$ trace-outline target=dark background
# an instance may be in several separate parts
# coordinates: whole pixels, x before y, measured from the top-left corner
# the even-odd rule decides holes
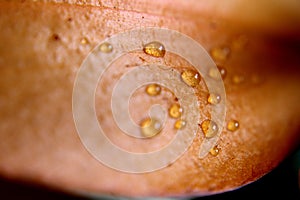
[[[237,190],[215,195],[204,197],[192,198],[192,200],[234,200],[262,198],[271,199],[300,200],[300,194],[298,178],[298,173],[300,165],[300,150],[293,153],[282,162],[279,166],[269,173],[260,179],[256,181]],[[74,196],[63,193],[38,186],[17,182],[11,181],[6,179],[0,178],[0,199],[4,200],[5,199],[36,199],[51,200],[55,199],[62,200],[88,200],[91,198],[87,198],[76,196]]]

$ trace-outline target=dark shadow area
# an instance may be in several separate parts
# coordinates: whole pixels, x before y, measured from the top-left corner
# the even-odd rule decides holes
[[[300,192],[298,184],[298,173],[300,161],[300,151],[293,154],[289,157],[284,160],[278,167],[257,181],[241,188],[237,190],[211,196],[204,197],[192,198],[192,200],[232,200],[249,199],[262,198],[273,199],[300,200]],[[85,200],[90,199],[77,196],[63,193],[39,186],[16,182],[4,179],[0,179],[0,187],[1,199],[36,199],[51,200],[55,199],[68,200]]]
[[[38,199],[45,200],[52,200],[56,199],[61,200],[86,200],[88,199],[75,195],[73,195],[65,193],[48,188],[23,182],[16,181],[0,178],[0,199],[4,200],[9,199],[9,200],[13,199],[32,200]]]
[[[253,199],[260,199],[264,198],[269,199],[299,200],[300,200],[300,192],[298,182],[298,174],[300,158],[300,150],[294,153],[283,161],[279,166],[269,173],[260,179],[237,190],[211,196],[198,198],[194,198],[191,200],[230,200]]]

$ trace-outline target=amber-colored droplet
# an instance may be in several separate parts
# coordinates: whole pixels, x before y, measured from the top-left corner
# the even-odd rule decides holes
[[[220,77],[220,73],[218,69],[216,68],[211,68],[209,71],[209,75],[210,77],[216,79],[217,81]]]
[[[147,86],[146,89],[146,93],[151,96],[156,96],[160,94],[161,92],[161,87],[157,84],[151,84]]]
[[[148,137],[152,137],[158,134],[161,130],[161,124],[157,119],[151,118],[153,119],[149,118],[147,118],[141,122],[141,131],[143,136]]]
[[[244,76],[240,75],[237,75],[237,74],[232,77],[232,82],[235,84],[239,84],[243,82],[244,82],[245,79]]]
[[[236,131],[239,127],[239,122],[236,120],[232,120],[230,121],[229,121],[227,125],[227,129],[230,131]]]
[[[224,79],[226,77],[227,73],[226,69],[220,66],[218,66],[218,69],[220,73],[222,78]]]
[[[82,38],[80,42],[82,42],[80,43],[84,45],[89,43],[88,39],[85,37],[83,38]]]
[[[177,129],[181,129],[185,127],[186,123],[186,121],[182,120],[177,120],[174,125],[174,128]]]
[[[215,61],[223,62],[227,60],[230,54],[230,48],[226,47],[216,47],[212,49],[211,49],[210,53],[212,57]]]
[[[210,150],[210,154],[214,156],[217,156],[219,154],[220,150],[220,149],[217,145],[215,146]]]
[[[210,77],[216,79],[217,81],[220,77],[220,74],[222,79],[224,79],[225,78],[227,73],[226,69],[220,66],[216,67],[218,68],[211,68],[209,71],[209,75]]]
[[[201,124],[201,127],[204,134],[206,138],[210,138],[214,137],[217,133],[218,131],[218,127],[216,123],[211,120],[207,119],[208,120],[204,120]]]
[[[183,110],[180,106],[180,105],[176,103],[172,105],[169,109],[169,113],[170,117],[174,118],[178,118],[182,116],[181,115],[183,111]]]
[[[200,82],[201,78],[199,73],[193,70],[186,70],[182,72],[181,77],[184,82],[188,85],[192,87],[193,87],[197,86]]]
[[[152,56],[157,57],[164,57],[164,56],[166,52],[164,45],[162,43],[155,41],[148,43],[145,45],[144,45],[143,49],[144,53],[145,53]]]
[[[112,52],[113,48],[113,47],[110,43],[106,42],[102,43],[99,47],[99,50],[104,53],[108,53]]]
[[[209,94],[207,99],[208,103],[215,105],[219,103],[220,103],[221,99],[221,96],[217,94],[211,93]]]

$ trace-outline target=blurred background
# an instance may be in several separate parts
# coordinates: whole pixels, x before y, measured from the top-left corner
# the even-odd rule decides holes
[[[235,200],[239,200],[245,198],[257,198],[266,197],[269,199],[273,199],[300,200],[299,178],[300,164],[300,146],[297,151],[294,152],[288,157],[275,169],[257,181],[243,187],[237,190],[215,195],[204,197],[195,197],[189,200]],[[55,199],[68,200],[78,200],[117,199],[121,199],[123,198],[100,197],[84,197],[76,195],[71,195],[39,186],[14,181],[1,178],[0,181],[0,185],[1,199],[36,199],[51,200]]]

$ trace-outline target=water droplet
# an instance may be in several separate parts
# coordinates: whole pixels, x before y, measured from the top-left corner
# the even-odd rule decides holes
[[[215,105],[219,103],[220,103],[221,99],[221,96],[217,94],[211,93],[209,94],[207,99],[208,103]]]
[[[229,121],[227,125],[227,129],[230,131],[236,131],[239,127],[239,122],[236,120],[232,120],[230,121]]]
[[[216,123],[211,120],[207,119],[208,120],[204,120],[201,124],[201,127],[204,134],[206,138],[210,138],[214,137],[217,133],[218,131],[218,127]]]
[[[226,77],[227,73],[226,69],[220,66],[218,66],[218,69],[220,73],[222,78],[224,79]]]
[[[186,121],[182,120],[177,120],[174,125],[174,128],[177,129],[183,129],[181,128],[185,127],[186,123]]]
[[[102,43],[99,47],[99,50],[104,53],[108,53],[112,52],[113,48],[113,47],[110,43],[106,42]]]
[[[182,72],[181,77],[184,82],[188,85],[192,87],[193,87],[197,86],[200,82],[201,78],[199,73],[193,70],[186,70]]]
[[[146,54],[156,57],[164,57],[166,51],[164,45],[159,42],[155,41],[149,43],[145,45],[144,44],[143,50]]]
[[[216,47],[212,49],[211,49],[210,53],[212,57],[215,61],[223,62],[227,60],[229,56],[230,52],[230,48],[226,47]]]
[[[215,146],[210,150],[210,154],[214,156],[217,156],[219,154],[220,150],[220,149],[217,145]]]
[[[237,74],[232,77],[232,82],[235,84],[239,84],[243,82],[244,82],[245,79],[244,76],[240,75],[237,75]]]
[[[209,75],[210,77],[216,79],[217,81],[220,77],[220,74],[222,79],[224,79],[225,78],[227,73],[226,69],[220,66],[216,67],[218,68],[211,68],[209,71]]]
[[[151,118],[153,119],[149,118],[147,118],[141,122],[141,131],[143,136],[148,137],[152,137],[158,134],[161,130],[161,124],[157,119]]]
[[[146,89],[146,93],[151,96],[156,96],[160,94],[161,92],[161,87],[157,84],[151,84],[147,86]]]
[[[81,39],[80,43],[84,45],[89,43],[88,39],[85,37]]]
[[[180,106],[180,105],[176,103],[172,105],[169,109],[169,113],[170,117],[174,118],[178,118],[182,116],[181,115],[183,111],[183,110]]]
[[[210,68],[209,72],[209,76],[212,78],[216,79],[217,81],[220,77],[220,73],[218,69],[214,68]]]

